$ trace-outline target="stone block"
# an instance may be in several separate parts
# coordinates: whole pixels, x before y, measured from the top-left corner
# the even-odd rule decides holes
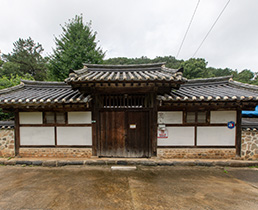
[[[167,161],[158,161],[157,164],[159,166],[172,166],[175,164],[173,162]]]
[[[37,166],[42,166],[43,162],[44,161],[32,161],[32,165]]]
[[[117,161],[117,165],[128,165],[128,162],[127,161],[119,160]]]
[[[57,161],[43,161],[42,166],[47,167],[56,167],[57,165]]]
[[[7,165],[15,165],[16,163],[16,161],[14,160],[7,160],[9,161],[5,161],[4,164]]]
[[[32,165],[32,161],[21,160],[17,160],[16,163],[18,165]]]

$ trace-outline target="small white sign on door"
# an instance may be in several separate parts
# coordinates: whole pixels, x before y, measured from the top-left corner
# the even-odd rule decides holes
[[[136,129],[136,124],[130,124],[130,129]]]

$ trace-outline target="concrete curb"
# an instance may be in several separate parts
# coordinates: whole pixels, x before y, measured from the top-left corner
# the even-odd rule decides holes
[[[254,161],[232,160],[164,160],[142,159],[144,160],[138,159],[134,160],[130,159],[126,160],[116,159],[112,159],[100,160],[102,159],[94,160],[89,159],[85,160],[30,160],[19,160],[13,159],[9,160],[5,159],[0,159],[0,165],[14,165],[33,166],[56,167],[60,167],[70,165],[78,165],[99,166],[108,165],[133,166],[137,165],[142,166],[201,166],[210,167],[214,166],[227,167],[243,167],[258,166],[258,161]]]

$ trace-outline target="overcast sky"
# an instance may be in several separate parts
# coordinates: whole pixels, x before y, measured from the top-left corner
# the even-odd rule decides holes
[[[97,32],[97,37],[100,45],[106,53],[106,58],[115,57],[134,57],[146,56],[152,58],[171,55],[176,56],[198,0],[0,0],[0,50],[4,53],[8,53],[12,51],[14,42],[20,38],[27,38],[30,36],[34,40],[42,44],[46,54],[52,53],[52,48],[55,48],[54,37],[60,35],[62,31],[60,26],[76,15],[83,14],[84,22],[92,21],[92,29]],[[237,69],[240,71],[244,69],[249,69],[258,72],[258,0],[231,0],[226,9],[195,57],[205,58],[208,62],[208,66]],[[205,36],[223,8],[229,0],[201,0],[195,16],[185,41],[178,58],[186,60],[191,58]]]

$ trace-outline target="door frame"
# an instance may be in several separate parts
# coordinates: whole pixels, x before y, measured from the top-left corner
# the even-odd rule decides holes
[[[150,157],[152,156],[151,152],[150,129],[150,110],[136,109],[103,109],[99,110],[99,114],[98,124],[99,128],[97,136],[98,136],[98,143],[97,156],[100,157],[109,157],[104,155],[103,154],[102,147],[101,130],[101,118],[100,120],[101,115],[100,113],[103,112],[122,112],[124,113],[124,117],[123,121],[124,125],[124,131],[127,139],[125,139],[125,144],[124,148],[127,149],[128,143],[127,141],[128,139],[129,126],[128,115],[129,112],[138,112],[145,113],[147,114],[146,131],[147,133],[144,140],[146,147],[145,146],[144,151],[145,155],[142,157]],[[125,156],[125,158],[131,158],[129,157]],[[142,158],[140,157],[134,157],[137,158]]]
[[[155,110],[151,108],[145,109],[107,109],[101,108],[103,109],[98,109],[92,112],[92,117],[93,121],[92,126],[92,136],[93,140],[92,149],[92,155],[100,157],[101,153],[101,145],[100,140],[101,142],[100,134],[101,130],[100,119],[100,112],[105,111],[110,111],[139,112],[148,112],[148,128],[147,128],[149,133],[148,138],[148,157],[156,156],[157,146],[157,112],[153,111]],[[125,118],[125,122],[127,126],[127,121]],[[126,119],[126,115],[125,113],[125,117]]]
[[[92,103],[92,152],[92,156],[96,156],[99,157],[100,152],[100,133],[101,129],[100,122],[100,111],[127,111],[125,110],[132,111],[148,111],[149,115],[149,124],[148,122],[149,138],[148,140],[149,144],[148,146],[149,152],[148,151],[149,157],[153,157],[157,156],[157,106],[158,104],[156,99],[157,95],[157,94],[153,92],[149,94],[151,94],[152,102],[152,106],[147,108],[102,108],[100,104],[102,103],[99,100],[99,94],[101,93],[96,93],[91,97],[93,98]]]

